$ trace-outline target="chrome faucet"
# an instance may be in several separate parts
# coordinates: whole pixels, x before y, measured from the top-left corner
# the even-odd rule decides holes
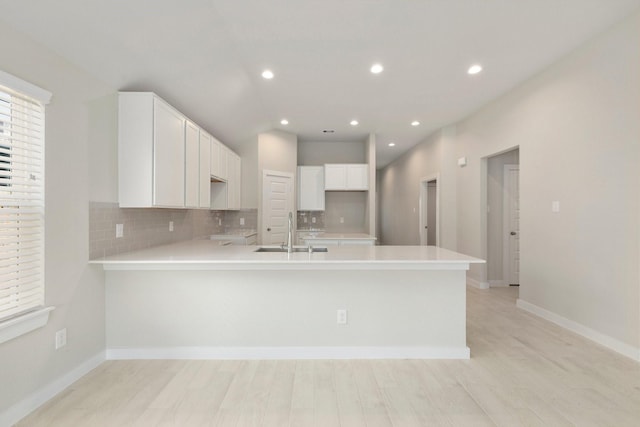
[[[288,225],[287,246],[287,253],[292,253],[293,251],[293,217],[292,212],[289,212],[288,221]]]

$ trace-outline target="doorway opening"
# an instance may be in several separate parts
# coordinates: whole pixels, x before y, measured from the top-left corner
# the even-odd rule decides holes
[[[517,147],[488,157],[486,163],[486,236],[487,281],[490,287],[507,286],[519,286],[520,252],[519,248],[520,238],[519,167],[519,150]]]
[[[420,245],[439,246],[440,237],[439,216],[439,173],[431,176],[425,177],[420,180],[419,221],[419,227]]]

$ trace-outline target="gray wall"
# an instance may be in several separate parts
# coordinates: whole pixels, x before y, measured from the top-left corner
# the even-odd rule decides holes
[[[1,69],[52,92],[53,99],[46,109],[46,226],[45,267],[46,305],[55,306],[48,324],[42,328],[0,345],[0,413],[62,376],[104,352],[105,346],[105,322],[104,277],[100,267],[90,267],[87,262],[89,257],[89,200],[115,201],[117,190],[116,167],[116,129],[115,88],[108,87],[70,64],[65,60],[3,24],[0,29],[0,62]],[[67,345],[58,351],[54,350],[54,333],[63,328],[67,328]]]
[[[383,218],[382,232],[385,243],[415,244],[417,217],[413,210],[419,196],[417,182],[419,175],[440,171],[442,184],[455,183],[455,204],[442,203],[441,218],[455,218],[457,251],[484,258],[487,252],[486,217],[487,157],[520,146],[521,254],[520,295],[521,299],[636,349],[640,346],[640,213],[638,185],[640,181],[640,111],[640,14],[636,14],[456,125],[437,133],[382,171],[381,190]],[[468,277],[479,282],[487,282],[487,266],[471,268]],[[441,224],[443,246],[451,245],[451,230]],[[469,160],[467,167],[457,167],[455,159],[464,156]],[[551,201],[561,202],[561,212],[551,213]],[[443,150],[453,150],[453,156],[443,155]]]
[[[318,142],[300,141],[298,144],[298,151],[297,155],[298,165],[311,166],[321,166],[327,163],[367,163],[366,152],[366,146],[364,142]]]
[[[369,194],[373,194],[375,200],[375,182],[373,182],[371,192],[341,192],[330,191],[325,193],[325,208],[324,221],[325,229],[330,232],[347,233],[353,232],[358,233],[369,233],[368,225],[371,220],[369,214]],[[368,163],[369,158],[368,142],[306,142],[298,142],[298,165],[311,166],[319,166],[329,163]],[[344,222],[340,223],[340,218],[344,218]]]

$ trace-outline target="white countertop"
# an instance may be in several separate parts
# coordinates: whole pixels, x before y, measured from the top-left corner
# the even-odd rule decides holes
[[[311,236],[305,237],[306,240],[318,239],[327,240],[345,240],[349,239],[356,240],[376,240],[376,237],[363,233],[338,233],[316,232],[309,232],[314,234]]]
[[[257,246],[219,246],[217,242],[209,240],[193,240],[131,252],[90,261],[91,264],[101,264],[105,270],[315,270],[319,269],[346,270],[372,269],[393,270],[467,270],[470,263],[485,263],[483,260],[433,246],[336,246],[329,247],[328,252],[302,253],[256,253]]]

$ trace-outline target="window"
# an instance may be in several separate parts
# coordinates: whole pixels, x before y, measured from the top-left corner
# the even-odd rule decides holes
[[[50,94],[43,100],[34,97],[32,88],[36,88],[35,95],[47,94],[46,92],[5,73],[0,72],[0,322],[6,323],[20,316],[43,308],[44,304],[44,118],[44,104],[48,101]]]

